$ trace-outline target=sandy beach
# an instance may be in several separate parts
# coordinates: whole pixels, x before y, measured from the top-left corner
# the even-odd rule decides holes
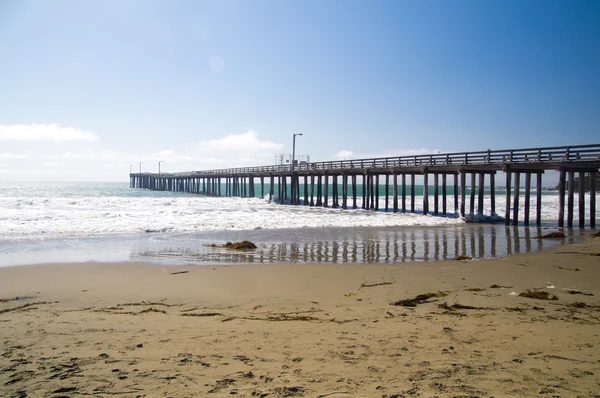
[[[332,264],[243,265],[208,267],[174,267],[132,263],[50,264],[0,268],[0,395],[8,397],[77,397],[82,396],[165,397],[226,396],[255,397],[498,397],[511,396],[562,397],[600,397],[600,238],[586,237],[581,243],[560,246],[541,252],[487,260],[446,261],[437,263],[340,265]],[[529,290],[542,298],[519,296]]]

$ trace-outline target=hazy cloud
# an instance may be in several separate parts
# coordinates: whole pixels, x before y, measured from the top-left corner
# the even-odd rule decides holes
[[[67,166],[65,164],[54,162],[46,162],[42,165],[44,165],[44,167],[48,167],[55,168]]]
[[[24,154],[15,154],[8,152],[3,152],[5,153],[0,153],[0,159],[22,159],[28,157]]]
[[[95,133],[77,128],[73,127],[63,126],[59,124],[16,124],[14,125],[0,125],[0,141],[51,141],[55,142],[72,141],[87,141],[92,142],[100,139]]]
[[[440,150],[436,149],[418,148],[420,149],[387,149],[384,151],[377,153],[355,153],[349,150],[341,150],[332,156],[335,159],[365,159],[372,158],[389,157],[412,156],[425,155],[432,154],[436,154],[440,152]]]
[[[353,154],[353,152],[348,150],[342,150],[333,155],[334,159],[350,159],[354,157]]]
[[[199,143],[199,150],[209,152],[218,151],[223,152],[252,153],[268,151],[276,151],[280,150],[285,146],[282,144],[276,143],[269,141],[262,141],[258,138],[258,134],[254,130],[250,130],[243,134],[231,135],[218,139],[203,141]]]

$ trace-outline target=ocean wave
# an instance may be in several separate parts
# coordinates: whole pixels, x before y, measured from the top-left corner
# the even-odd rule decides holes
[[[384,212],[385,198],[381,197],[379,201],[380,211],[367,211],[360,209],[362,203],[359,197],[356,210],[347,210],[317,207],[282,205],[259,198],[211,197],[179,193],[157,192],[130,189],[120,184],[119,188],[87,185],[78,192],[73,185],[68,185],[69,193],[65,193],[52,186],[53,191],[41,191],[42,195],[35,196],[30,188],[21,191],[8,189],[9,194],[0,195],[0,241],[128,234],[159,234],[230,230],[235,231],[262,229],[296,229],[322,227],[370,227],[459,225],[468,221],[479,220],[502,219],[506,206],[504,195],[497,195],[495,213],[492,213],[490,198],[485,198],[482,214],[462,218],[454,213],[455,206],[452,195],[447,198],[448,216],[422,215],[422,197],[416,196],[415,207],[416,213],[400,213]],[[542,221],[557,220],[559,203],[557,195],[545,195],[542,199]],[[532,195],[530,220],[535,222],[536,204],[535,195]],[[519,218],[523,220],[524,198],[522,194],[519,200]],[[586,195],[586,216],[589,221],[589,195]],[[429,202],[430,214],[434,209],[434,198],[430,195]],[[406,208],[411,209],[410,195],[406,199]],[[575,194],[574,208],[577,215],[578,201]],[[352,198],[348,198],[348,206],[353,205]],[[391,196],[387,201],[391,209],[392,203]],[[469,212],[469,197],[467,197],[467,212]],[[442,211],[441,196],[438,210]],[[329,198],[330,207],[333,201]]]

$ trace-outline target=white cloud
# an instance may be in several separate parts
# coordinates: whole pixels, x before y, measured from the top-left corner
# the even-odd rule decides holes
[[[280,150],[285,146],[282,144],[276,143],[269,141],[262,141],[258,138],[258,134],[252,130],[250,130],[243,134],[233,135],[229,135],[223,138],[204,141],[199,143],[199,149],[204,152],[215,152],[213,151],[226,152],[251,153],[270,151],[276,151]]]
[[[22,159],[28,157],[24,154],[15,154],[8,152],[3,152],[5,153],[0,153],[0,159]]]
[[[42,165],[44,165],[44,167],[57,168],[66,166],[65,164],[54,162],[46,162]]]
[[[56,142],[71,141],[87,141],[91,142],[99,140],[98,136],[92,132],[73,127],[65,126],[58,124],[18,124],[14,125],[0,125],[0,141],[52,141]]]
[[[386,157],[414,156],[422,155],[436,154],[441,152],[437,149],[417,148],[419,149],[388,149],[382,152],[376,153],[360,153],[356,154],[352,151],[348,150],[341,150],[332,156],[335,159],[346,159],[350,160],[355,159],[364,159]]]
[[[341,150],[334,155],[332,156],[336,159],[349,159],[353,158],[353,152],[348,150]]]
[[[172,162],[173,161],[181,161],[192,160],[195,158],[190,154],[180,154],[173,150],[163,150],[158,152],[153,153],[143,156],[144,159],[148,160]]]
[[[167,156],[165,157],[173,156],[175,153],[175,151],[171,150],[163,150],[150,155],[156,157]]]
[[[60,159],[64,160],[79,159],[91,159],[89,160],[98,159],[120,159],[124,157],[124,153],[117,151],[100,151],[100,152],[85,150],[87,151],[74,152],[70,152],[58,153],[47,155],[40,154],[39,156],[49,159]]]

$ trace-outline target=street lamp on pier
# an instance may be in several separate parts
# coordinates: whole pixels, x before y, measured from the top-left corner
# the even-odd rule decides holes
[[[142,172],[142,164],[144,163],[143,161],[139,163],[139,171],[141,175]]]
[[[293,171],[295,167],[295,148],[296,136],[301,136],[304,134],[302,133],[294,133],[293,136],[293,146],[292,159],[291,170]]]
[[[158,172],[159,176],[161,173],[161,169],[160,166],[161,168],[161,163],[165,162],[163,161],[159,161],[158,164]]]

